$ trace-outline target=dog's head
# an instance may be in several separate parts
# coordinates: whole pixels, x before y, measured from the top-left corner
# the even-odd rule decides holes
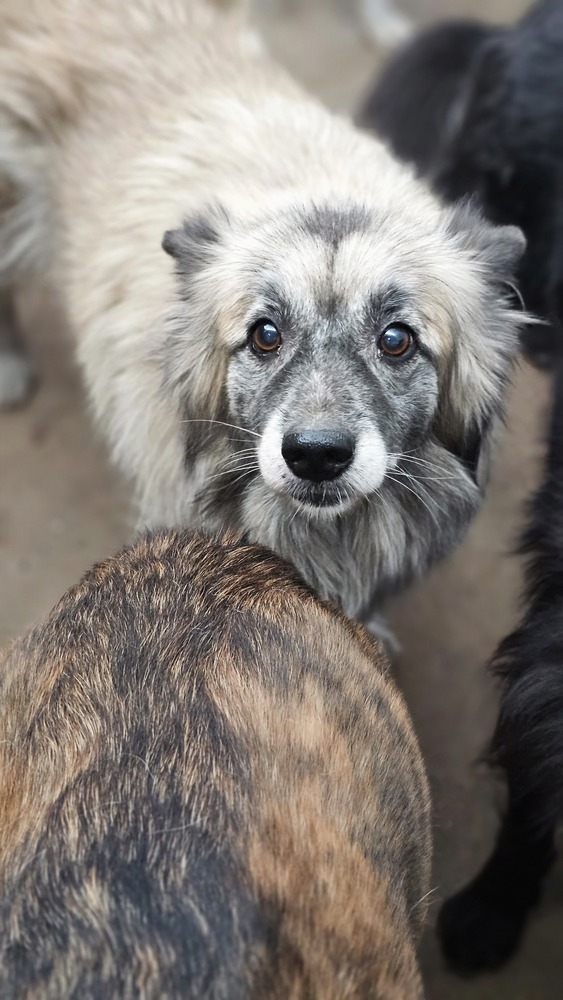
[[[217,209],[165,235],[163,247],[177,259],[183,305],[173,321],[169,376],[183,387],[188,418],[231,423],[255,436],[259,473],[271,490],[312,511],[331,516],[376,493],[403,456],[414,452],[430,437],[440,441],[474,474],[481,438],[498,406],[515,347],[516,317],[508,306],[505,286],[524,246],[518,230],[492,228],[467,206],[442,213],[432,226],[398,214],[379,217],[366,207],[299,206],[279,217],[239,226]],[[211,429],[187,427],[188,450],[197,452],[199,439],[207,438]],[[235,436],[234,430],[217,425],[222,436]]]
[[[277,518],[281,510],[312,522],[333,521],[367,504],[375,519],[386,505],[399,512],[417,504],[444,519],[443,534],[447,538],[451,522],[467,521],[479,495],[482,444],[501,405],[516,346],[519,317],[508,305],[506,287],[524,245],[518,229],[494,229],[469,207],[443,209],[428,198],[423,212],[411,213],[399,203],[379,212],[365,205],[293,205],[272,216],[238,221],[217,208],[165,235],[164,248],[176,259],[181,299],[170,321],[166,361],[169,383],[176,386],[185,418],[188,463],[204,453],[214,468],[207,466],[206,501],[229,488],[229,498],[255,484],[255,523]]]

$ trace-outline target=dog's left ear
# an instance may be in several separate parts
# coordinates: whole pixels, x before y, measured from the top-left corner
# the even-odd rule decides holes
[[[526,243],[522,233],[516,226],[496,226],[488,222],[468,200],[447,208],[447,223],[450,234],[470,262],[469,280],[459,286],[459,299],[456,305],[453,351],[437,426],[438,436],[447,448],[461,460],[478,485],[484,480],[487,464],[488,445],[498,417],[502,414],[507,388],[518,352],[519,333],[529,318],[518,303],[515,277]]]
[[[471,198],[464,198],[452,206],[449,210],[448,228],[464,248],[474,255],[476,259],[488,270],[488,280],[501,284],[514,280],[518,266],[526,248],[526,240],[522,231],[515,225],[494,225],[486,220]]]

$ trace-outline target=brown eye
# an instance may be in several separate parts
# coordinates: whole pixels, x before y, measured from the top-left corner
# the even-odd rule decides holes
[[[385,330],[379,339],[378,346],[382,354],[390,358],[404,358],[411,355],[415,345],[415,339],[413,333],[408,327],[400,325],[394,325]]]
[[[251,327],[249,337],[249,343],[255,353],[262,354],[273,352],[280,348],[282,341],[282,337],[276,326],[270,320],[259,320]]]

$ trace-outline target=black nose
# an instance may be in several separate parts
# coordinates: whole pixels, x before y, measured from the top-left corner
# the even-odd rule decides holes
[[[291,471],[299,478],[317,482],[336,479],[350,464],[354,455],[355,440],[351,434],[332,430],[313,430],[286,434],[282,443],[282,454]]]

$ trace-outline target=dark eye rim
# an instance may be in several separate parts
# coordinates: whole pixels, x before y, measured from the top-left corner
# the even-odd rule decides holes
[[[247,345],[256,357],[266,357],[270,355],[276,356],[281,348],[283,342],[283,338],[278,326],[275,322],[268,317],[263,316],[254,321],[249,327],[247,337]],[[267,325],[272,326],[276,331],[280,341],[270,347],[261,347],[255,343],[254,337],[257,331],[260,327]]]
[[[416,351],[418,346],[416,333],[407,323],[401,322],[394,322],[388,324],[379,334],[377,340],[377,345],[380,357],[387,362],[394,364],[400,363],[408,360],[412,358]],[[406,350],[398,354],[388,353],[382,346],[382,339],[391,329],[398,329],[408,334],[409,338],[409,343]]]

